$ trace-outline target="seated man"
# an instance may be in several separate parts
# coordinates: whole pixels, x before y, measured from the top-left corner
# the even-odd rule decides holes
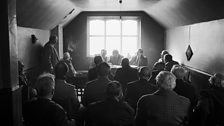
[[[187,119],[189,111],[190,106],[190,102],[189,99],[182,96],[180,96],[173,91],[171,91],[175,88],[176,84],[176,80],[175,76],[171,73],[166,71],[162,71],[157,75],[156,80],[159,87],[159,90],[152,94],[149,94],[144,96],[139,99],[138,104],[136,117],[135,122],[136,126],[177,126],[184,125]]]
[[[157,87],[152,85],[149,83],[147,81],[149,77],[150,71],[149,73],[149,68],[147,67],[143,67],[140,69],[139,76],[139,80],[138,80],[128,83],[126,93],[125,98],[130,105],[136,110],[137,104],[138,99],[142,96],[148,94],[150,94],[156,91],[157,89]]]
[[[125,57],[122,61],[121,66],[122,64],[122,68],[118,68],[115,74],[114,80],[115,80],[119,81],[122,85],[123,92],[125,92],[127,85],[128,82],[132,82],[133,81],[138,80],[138,73],[137,69],[130,67],[129,62],[130,61],[126,58]]]
[[[161,55],[159,56],[161,56],[159,60],[158,61],[158,62],[162,62],[165,63],[164,57],[167,53],[168,54],[170,53],[166,50],[162,50]]]
[[[156,79],[155,79],[157,75],[158,75],[160,71],[163,71],[165,67],[165,63],[161,62],[156,62],[153,66],[153,71],[152,69],[151,74],[149,79],[149,83],[155,85],[156,85]]]
[[[148,66],[148,61],[147,57],[143,55],[143,50],[142,49],[138,49],[137,55],[132,58],[130,62],[131,65],[135,65],[140,67],[141,66]]]
[[[86,126],[130,126],[128,125],[132,126],[134,117],[134,111],[127,103],[122,101],[123,94],[121,86],[119,82],[113,81],[106,86],[106,98],[105,100],[93,103],[88,106],[84,114],[84,119],[86,123]]]
[[[172,69],[173,65],[179,65],[179,63],[178,62],[173,60],[172,55],[168,54],[165,54],[164,58],[165,62],[165,68],[163,68],[167,71],[170,71]]]
[[[171,74],[172,72],[176,77],[177,78],[176,81],[176,88],[175,86],[174,90],[176,93],[189,99],[191,103],[193,109],[194,106],[195,108],[196,102],[196,92],[194,87],[192,87],[194,86],[188,83],[189,82],[184,81],[185,73],[186,75],[185,69],[181,66],[173,66],[171,70]]]
[[[102,58],[103,62],[108,62],[109,60],[109,58],[107,56],[107,51],[104,49],[102,49],[101,52],[101,54],[100,54]]]
[[[70,56],[69,52],[65,52],[63,56],[63,59],[61,61],[66,63],[66,64],[68,67],[68,72],[66,74],[66,81],[70,83],[73,83],[75,80],[76,73],[77,73],[72,63],[72,58]]]
[[[193,114],[191,122],[191,126],[223,126],[224,124],[224,77],[222,74],[218,73],[215,74],[209,78],[209,81],[211,85],[211,89],[203,90],[200,92],[200,96],[198,102],[198,103]]]
[[[120,55],[118,50],[113,50],[113,54],[114,55],[110,56],[110,58],[109,62],[113,65],[120,65],[123,57],[124,56]]]
[[[97,67],[96,72],[97,70],[97,77],[98,75],[97,79],[87,82],[86,86],[84,90],[84,94],[82,98],[82,102],[84,106],[86,106],[91,103],[94,102],[101,100],[104,100],[105,96],[106,98],[105,90],[107,85],[110,81],[110,79],[108,77],[110,71],[110,67],[107,63],[103,62],[104,63],[100,63]]]
[[[54,76],[50,74],[42,74],[44,75],[40,75],[36,83],[36,88],[38,96],[38,97],[36,100],[30,101],[25,104],[23,108],[23,113],[24,121],[26,126],[75,126],[75,121],[73,120],[69,120],[63,108],[58,104],[51,100],[54,94]]]
[[[75,86],[70,84],[65,81],[66,74],[68,71],[68,66],[63,62],[58,62],[55,67],[55,77],[56,75],[55,84],[55,93],[53,99],[55,101],[63,107],[67,112],[69,117],[74,118],[75,118],[79,109],[80,105],[79,101],[78,100],[77,94]]]
[[[94,59],[95,67],[89,69],[88,74],[88,81],[89,81],[93,80],[97,78],[97,70],[96,70],[98,65],[103,62],[102,57],[100,56],[95,56]]]

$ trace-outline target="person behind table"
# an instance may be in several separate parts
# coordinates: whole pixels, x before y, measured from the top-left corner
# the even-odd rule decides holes
[[[120,55],[118,50],[113,50],[112,55],[111,57],[110,55],[109,63],[111,63],[113,65],[121,65],[121,62],[123,57],[124,56]]]

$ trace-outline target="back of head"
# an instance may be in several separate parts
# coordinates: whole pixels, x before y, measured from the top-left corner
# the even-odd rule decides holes
[[[56,80],[57,79],[65,79],[65,75],[66,75],[69,69],[66,63],[61,61],[59,61],[56,65],[54,69],[55,71]]]
[[[172,55],[168,54],[165,54],[164,57],[165,62],[169,62],[172,61]]]
[[[161,55],[161,57],[162,59],[165,54],[169,54],[170,53],[166,50],[162,50]]]
[[[54,79],[54,75],[53,75],[49,73],[44,73],[42,74],[38,77],[35,85],[37,87],[35,87],[37,91],[37,95],[40,97],[45,97],[53,95],[51,96],[53,96],[54,89],[55,83]]]
[[[176,84],[176,77],[171,73],[167,71],[161,71],[156,77],[156,82],[160,88],[168,90],[173,90],[175,88]]]
[[[185,70],[182,66],[176,65],[172,67],[171,72],[172,73],[176,76],[177,79],[183,79],[186,74],[186,71]]]
[[[165,66],[165,63],[163,62],[156,62],[153,67],[154,70],[159,70],[160,71],[164,70]]]
[[[57,39],[58,39],[56,35],[51,35],[49,39],[49,40],[52,44],[56,44],[57,43]]]
[[[139,77],[142,78],[148,78],[150,73],[150,71],[148,67],[144,66],[145,67],[141,67],[139,73]]]
[[[108,76],[110,71],[110,66],[105,62],[100,63],[97,67],[97,72],[98,76],[104,77],[102,76]]]
[[[122,98],[123,96],[122,88],[120,83],[117,81],[113,81],[109,83],[108,84],[106,89],[106,93],[108,97],[117,97]]]
[[[94,59],[94,63],[97,65],[103,62],[102,57],[100,56],[95,56]]]
[[[121,64],[122,67],[126,67],[129,66],[129,59],[127,58],[123,58]]]
[[[223,83],[224,79],[224,75],[223,75],[220,73],[215,73],[214,75],[209,78],[209,80],[210,84],[214,87],[223,87],[224,89],[224,84]]]
[[[65,52],[63,55],[63,59],[66,60],[72,59],[71,58],[69,52]]]

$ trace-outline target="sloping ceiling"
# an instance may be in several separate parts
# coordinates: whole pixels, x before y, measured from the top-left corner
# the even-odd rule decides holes
[[[224,4],[223,0],[122,0],[122,4],[119,3],[119,0],[17,0],[17,22],[19,26],[36,28],[43,29],[53,29],[56,25],[61,24],[65,25],[77,15],[83,11],[144,11],[150,16],[154,18],[166,28],[170,28],[178,26],[207,21],[224,18]]]

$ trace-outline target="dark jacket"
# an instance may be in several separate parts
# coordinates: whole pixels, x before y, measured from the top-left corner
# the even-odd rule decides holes
[[[125,102],[120,101],[120,102],[117,101],[113,98],[108,98],[105,100],[100,102],[96,102],[89,105],[86,110],[84,115],[84,119],[86,122],[86,126],[128,126],[133,124],[134,114],[134,110]]]
[[[154,93],[158,88],[155,86],[154,86],[147,82],[147,80],[143,79],[138,80],[133,82],[128,83],[127,87],[126,92],[125,98],[128,103],[135,109],[136,109],[138,100],[141,96],[148,94]]]
[[[24,106],[23,112],[23,116],[25,121],[26,126],[70,126],[68,118],[65,111],[64,110],[61,106],[57,104],[53,101],[48,99],[38,99],[36,100],[27,102]]]
[[[116,80],[120,82],[122,86],[123,92],[125,92],[127,85],[128,82],[132,82],[133,81],[138,80],[138,73],[137,69],[133,68],[129,66],[126,67],[118,68],[115,75],[114,80]]]
[[[138,106],[137,111],[135,122],[137,126],[148,126],[146,125],[155,126],[178,126],[184,123],[186,118],[188,117],[189,110],[190,106],[190,103],[189,99],[184,97],[177,94],[173,91],[169,90],[160,89],[153,94],[149,94],[142,97],[140,99],[138,102]]]

